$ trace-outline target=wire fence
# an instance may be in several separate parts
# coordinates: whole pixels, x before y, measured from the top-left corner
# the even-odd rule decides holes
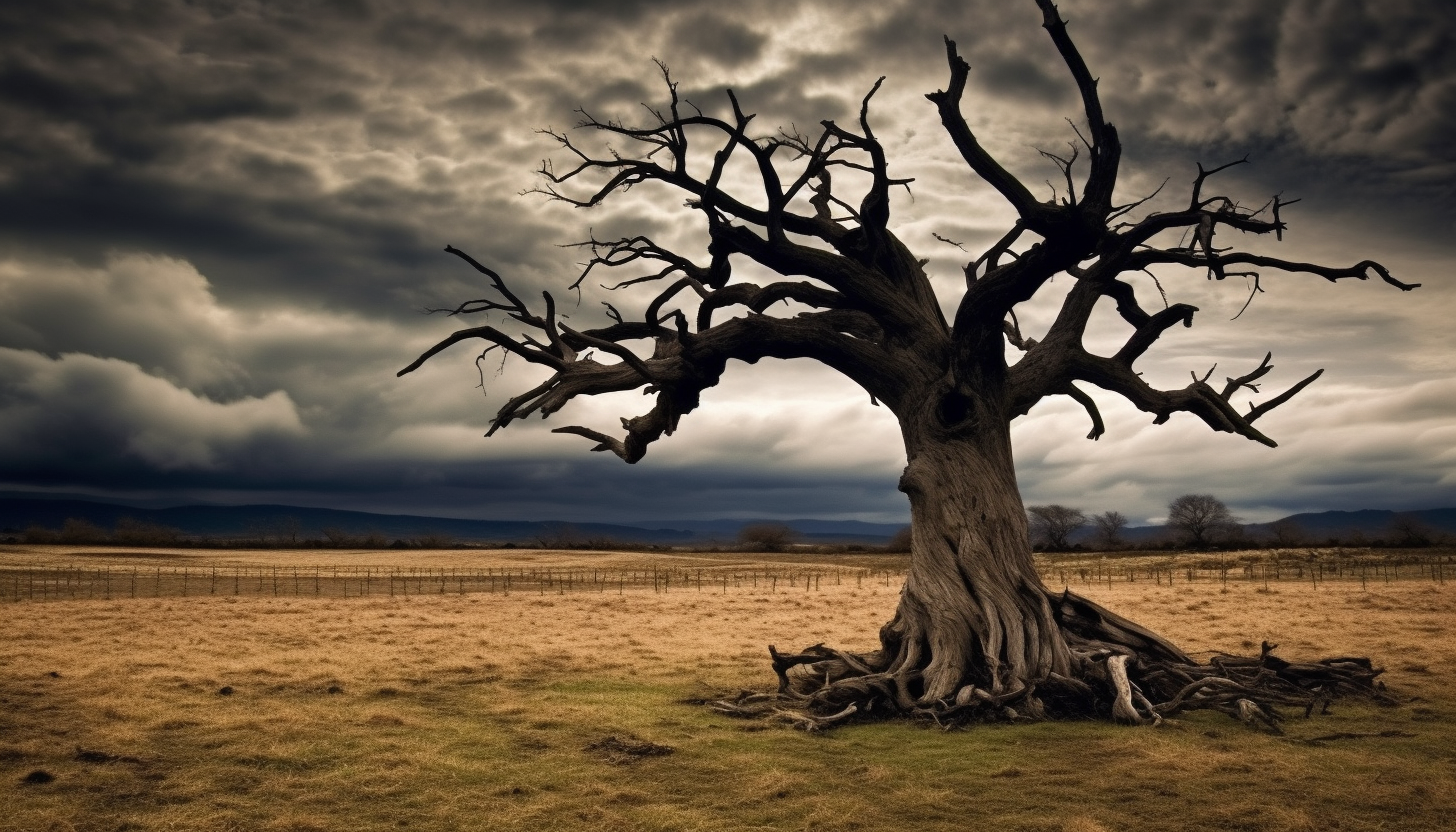
[[[1222,556],[1193,555],[1147,564],[1120,563],[1115,559],[1042,564],[1041,571],[1045,583],[1061,586],[1084,586],[1142,581],[1162,585],[1180,583],[1260,584],[1267,589],[1273,584],[1304,583],[1316,588],[1329,583],[1352,586],[1358,584],[1363,591],[1372,585],[1417,580],[1444,586],[1446,573],[1456,567],[1456,557],[1447,551],[1425,554],[1390,552],[1346,554],[1337,551],[1330,553],[1238,555]]]
[[[551,568],[503,567],[469,568],[296,566],[288,567],[249,566],[187,567],[147,566],[112,567],[0,564],[0,602],[213,596],[354,598],[483,593],[577,594],[582,593],[762,593],[815,592],[843,586],[898,588],[906,577],[904,569],[766,563],[752,567]],[[1446,573],[1456,567],[1456,556],[1446,552],[1431,555],[1365,556],[1222,558],[1197,555],[1150,564],[1110,558],[1072,562],[1042,561],[1038,567],[1048,587],[1090,587],[1145,582],[1159,585],[1229,583],[1262,585],[1301,583],[1317,588],[1330,583],[1367,589],[1372,585],[1421,580],[1444,587]]]
[[[771,565],[755,568],[714,569],[658,568],[639,569],[533,568],[282,567],[92,567],[22,566],[0,567],[0,602],[59,600],[214,596],[355,598],[480,593],[554,594],[652,592],[656,593],[815,592],[830,586],[899,586],[904,572],[850,567],[809,568]]]

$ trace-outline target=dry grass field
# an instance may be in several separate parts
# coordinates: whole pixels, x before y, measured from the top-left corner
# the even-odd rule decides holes
[[[765,645],[868,647],[897,600],[893,580],[852,580],[844,565],[884,569],[893,559],[816,559],[802,569],[842,567],[838,581],[795,585],[585,591],[296,597],[225,595],[0,602],[0,828],[20,830],[760,830],[1416,830],[1449,829],[1456,821],[1456,586],[1428,580],[1301,582],[1115,582],[1074,588],[1159,630],[1190,651],[1248,652],[1267,638],[1288,658],[1365,653],[1386,664],[1388,685],[1409,702],[1391,710],[1351,701],[1311,720],[1291,717],[1286,737],[1257,734],[1222,716],[1198,715],[1158,729],[1077,722],[985,726],[949,733],[913,724],[854,725],[819,735],[730,720],[688,701],[711,693],[772,686]],[[474,552],[175,552],[29,548],[0,552],[0,569],[16,563],[190,565],[481,568],[747,568],[763,558],[666,557],[624,553]]]

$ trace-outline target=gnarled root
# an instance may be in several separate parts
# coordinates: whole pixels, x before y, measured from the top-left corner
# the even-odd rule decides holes
[[[1360,696],[1385,704],[1395,704],[1377,678],[1383,671],[1364,657],[1335,657],[1312,662],[1290,662],[1273,655],[1277,646],[1265,642],[1258,657],[1215,655],[1206,665],[1197,662],[1157,635],[1070,592],[1048,595],[1054,616],[1073,659],[1072,676],[1049,672],[1043,678],[1006,681],[972,670],[954,695],[925,702],[923,672],[929,661],[928,650],[904,644],[860,656],[817,644],[791,655],[769,648],[780,689],[774,694],[747,693],[709,703],[719,713],[768,719],[812,731],[856,720],[897,717],[921,718],[947,729],[976,722],[1035,720],[1049,718],[1103,718],[1126,724],[1154,725],[1185,711],[1214,709],[1257,729],[1281,734],[1282,708],[1303,708],[1306,717],[1340,697]],[[907,652],[921,660],[906,661]]]

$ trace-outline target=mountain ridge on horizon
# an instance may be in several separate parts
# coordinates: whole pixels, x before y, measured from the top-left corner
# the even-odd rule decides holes
[[[226,505],[198,504],[151,508],[80,495],[29,495],[25,492],[0,491],[0,531],[13,536],[33,526],[57,529],[71,517],[111,529],[124,517],[177,529],[185,535],[200,537],[234,537],[292,535],[305,539],[319,537],[332,528],[354,535],[372,534],[406,539],[432,535],[452,537],[465,542],[519,543],[569,539],[591,539],[663,544],[733,540],[744,526],[761,523],[789,525],[808,542],[883,543],[908,524],[850,520],[743,518],[678,521],[637,520],[619,523],[548,520],[484,520],[293,506],[281,504]],[[1265,531],[1278,522],[1291,521],[1311,536],[1334,536],[1355,532],[1378,537],[1398,514],[1411,514],[1435,530],[1456,534],[1456,507],[1407,511],[1371,509],[1297,513],[1276,521],[1244,525],[1251,532]],[[1164,532],[1163,526],[1130,526],[1124,532],[1131,542],[1142,542]],[[1090,532],[1084,528],[1073,540],[1090,539]]]

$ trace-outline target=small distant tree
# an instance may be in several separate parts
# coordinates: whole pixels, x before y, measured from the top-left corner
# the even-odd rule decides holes
[[[417,546],[424,549],[440,549],[451,548],[456,544],[453,536],[444,533],[433,531],[428,531],[411,541]]]
[[[22,538],[23,542],[33,544],[47,544],[56,542],[58,535],[58,531],[37,524],[27,527],[23,533]]]
[[[545,532],[537,536],[537,541],[539,548],[548,549],[580,549],[586,537],[574,524],[564,523],[555,523],[548,526]]]
[[[73,544],[80,543],[84,544],[105,542],[109,540],[109,535],[103,528],[88,520],[81,518],[68,518],[64,523],[56,542]]]
[[[1307,532],[1298,522],[1288,518],[1284,518],[1270,525],[1268,531],[1270,544],[1275,548],[1293,548],[1302,545],[1308,538]]]
[[[885,545],[884,550],[888,553],[908,553],[912,551],[912,540],[911,527],[907,525],[895,533]]]
[[[779,523],[760,523],[746,525],[739,532],[737,541],[750,551],[773,552],[782,551],[799,538],[799,533],[789,526]]]
[[[1122,532],[1128,523],[1126,516],[1119,512],[1110,510],[1094,516],[1092,522],[1096,531],[1096,540],[1100,546],[1111,549],[1122,547],[1125,542],[1122,537]]]
[[[279,544],[293,546],[297,545],[302,526],[301,521],[296,516],[284,516],[277,521],[275,532]]]
[[[1056,504],[1041,506],[1032,506],[1027,509],[1031,535],[1034,542],[1039,542],[1050,550],[1065,550],[1071,547],[1067,537],[1088,523],[1083,510]]]
[[[329,546],[335,548],[349,548],[357,545],[354,537],[345,530],[337,527],[326,527],[322,529],[322,533]]]
[[[174,545],[181,540],[183,534],[180,530],[160,524],[137,520],[131,517],[121,517],[117,522],[111,536],[112,540],[117,543],[132,545]]]
[[[1413,513],[1407,512],[1394,515],[1388,527],[1388,539],[1392,545],[1403,547],[1428,547],[1435,543],[1439,533]]]
[[[1251,541],[1246,527],[1236,521],[1216,528],[1212,542],[1226,549],[1238,549],[1253,548],[1255,544]]]
[[[1188,494],[1176,498],[1169,504],[1167,525],[1172,529],[1181,533],[1189,544],[1195,546],[1207,546],[1216,534],[1235,525],[1236,520],[1226,505],[1214,496],[1205,494]]]

